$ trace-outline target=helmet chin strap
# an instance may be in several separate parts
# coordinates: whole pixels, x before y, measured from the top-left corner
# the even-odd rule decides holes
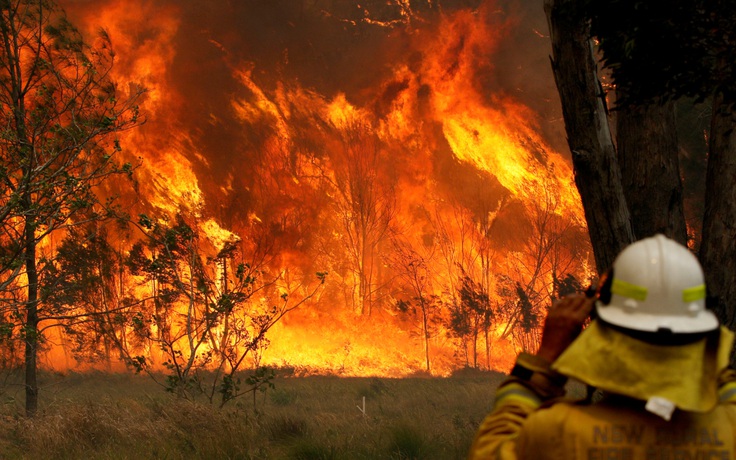
[[[676,409],[676,405],[671,401],[665,398],[654,396],[648,399],[644,404],[645,410],[662,418],[667,421],[671,420],[673,414]],[[606,393],[599,391],[597,387],[586,384],[584,404],[592,404],[607,397]]]

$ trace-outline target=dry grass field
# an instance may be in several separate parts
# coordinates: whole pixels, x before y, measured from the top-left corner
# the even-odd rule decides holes
[[[18,375],[11,375],[0,381],[0,459],[455,459],[465,458],[476,428],[493,403],[493,394],[502,376],[494,373],[473,374],[446,378],[409,378],[405,379],[312,377],[277,377],[274,381],[275,388],[257,394],[255,412],[252,395],[245,396],[219,409],[203,401],[178,400],[146,376],[97,373],[43,375],[39,415],[32,420],[22,417],[22,389]],[[366,413],[361,412],[364,396]]]

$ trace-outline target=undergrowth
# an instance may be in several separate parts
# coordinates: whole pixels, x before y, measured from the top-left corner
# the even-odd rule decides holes
[[[492,404],[493,393],[501,378],[498,373],[446,378],[421,378],[399,379],[321,377],[275,378],[275,388],[259,395],[255,411],[251,398],[245,398],[221,409],[201,401],[185,401],[166,393],[149,380],[140,376],[102,373],[78,374],[43,374],[39,415],[31,420],[23,417],[21,388],[6,384],[2,392],[4,399],[0,411],[0,458],[21,459],[349,459],[465,459],[475,431]]]

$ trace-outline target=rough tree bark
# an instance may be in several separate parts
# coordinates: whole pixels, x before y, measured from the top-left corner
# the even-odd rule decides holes
[[[736,124],[736,115],[733,101],[725,101],[723,95],[718,95],[714,98],[707,170],[705,208],[700,258],[704,268],[708,290],[707,305],[716,313],[723,325],[733,330],[736,328],[736,186]]]
[[[573,5],[577,0],[544,0],[553,46],[553,68],[562,103],[569,144],[572,151],[577,185],[582,198],[598,268],[611,261],[611,251],[621,250],[621,239],[633,238],[631,227],[639,238],[661,231],[681,242],[687,242],[682,206],[682,188],[677,161],[677,139],[671,108],[667,104],[639,109],[627,109],[619,114],[619,155],[624,184],[634,220],[627,231],[619,219],[625,217],[618,207],[627,208],[624,200],[617,201],[616,194],[623,188],[614,184],[618,179],[614,170],[609,177],[601,173],[601,168],[617,169],[612,159],[601,112],[600,94],[594,91],[597,82],[595,62],[585,49],[590,47],[588,21],[581,15],[576,15]],[[707,306],[715,312],[722,324],[733,331],[736,327],[736,203],[736,96],[727,84],[721,84],[714,93],[706,181],[705,206],[700,253],[707,289]],[[612,219],[612,234],[600,233],[601,219]],[[731,364],[736,366],[736,347],[731,354]]]
[[[617,111],[616,119],[618,156],[624,194],[630,211],[633,231],[636,239],[645,238],[659,233],[664,234],[683,244],[687,244],[687,230],[683,207],[683,188],[680,174],[678,154],[678,142],[674,103],[667,102],[660,105],[649,105],[638,107],[626,106]]]
[[[616,255],[626,246],[634,241],[630,215],[624,196],[616,153],[609,125],[603,90],[600,86],[590,33],[589,23],[583,16],[575,13],[572,0],[545,0],[544,6],[547,15],[553,52],[552,67],[562,104],[563,115],[575,173],[575,181],[581,197],[597,267],[600,273],[610,267]]]
[[[577,184],[583,204],[598,268],[608,267],[618,252],[636,236],[640,238],[656,232],[663,232],[682,242],[687,241],[683,235],[682,186],[676,159],[677,143],[670,106],[649,106],[639,111],[628,109],[619,113],[619,154],[624,183],[615,156],[596,72],[597,68],[592,51],[588,22],[574,7],[576,0],[545,0],[553,51],[553,69],[562,104],[569,145],[572,151]],[[733,330],[736,326],[736,180],[736,98],[732,92],[714,94],[706,183],[705,209],[700,254],[708,289],[707,304],[718,316],[722,324]],[[630,222],[627,200],[632,208],[635,224]],[[624,200],[624,188],[628,189],[629,196]]]

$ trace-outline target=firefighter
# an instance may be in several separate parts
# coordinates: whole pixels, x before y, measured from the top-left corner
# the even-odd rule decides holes
[[[714,314],[705,308],[705,289],[703,272],[695,256],[685,247],[660,234],[631,244],[621,252],[595,295],[578,294],[565,297],[552,306],[545,322],[541,344],[536,355],[521,353],[509,376],[497,390],[494,408],[481,424],[470,451],[470,459],[685,460],[715,460],[736,459],[736,373],[727,367],[734,334],[720,325]],[[568,377],[595,388],[596,398],[568,399],[564,397]],[[593,319],[583,331],[583,326],[592,315]]]

